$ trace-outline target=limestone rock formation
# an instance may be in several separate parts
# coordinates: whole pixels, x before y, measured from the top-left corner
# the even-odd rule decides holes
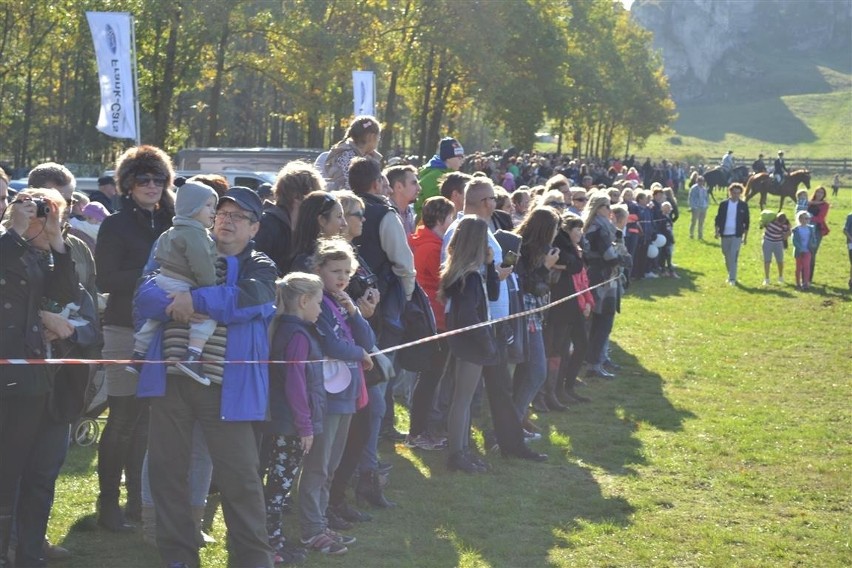
[[[759,84],[753,80],[772,73],[772,66],[784,65],[786,53],[807,56],[821,53],[845,55],[847,67],[852,56],[852,0],[635,0],[630,13],[638,23],[654,33],[654,46],[661,50],[675,101],[682,102],[699,99],[716,100],[744,94],[760,95],[756,88],[744,89],[744,83]]]

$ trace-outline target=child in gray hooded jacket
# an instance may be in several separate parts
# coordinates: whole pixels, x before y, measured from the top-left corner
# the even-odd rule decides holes
[[[155,279],[157,286],[168,293],[189,291],[191,288],[216,285],[216,265],[217,253],[215,244],[208,229],[214,221],[218,196],[211,187],[199,182],[187,182],[178,189],[175,204],[176,214],[173,219],[173,226],[162,234],[155,245],[155,258],[160,266],[160,272]],[[203,348],[216,328],[216,321],[211,319],[190,323],[188,351],[184,361],[176,363],[176,367],[183,373],[204,385],[210,385],[210,379],[205,376],[201,361]],[[150,343],[162,322],[149,318],[136,333],[133,358],[138,361],[144,359]],[[131,365],[128,369],[138,373],[141,369],[141,364]]]

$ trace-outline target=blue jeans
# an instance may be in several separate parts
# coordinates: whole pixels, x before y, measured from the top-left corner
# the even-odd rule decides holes
[[[360,472],[376,470],[378,467],[378,441],[383,419],[387,409],[385,395],[388,388],[388,382],[382,382],[378,384],[368,387],[368,391],[369,435],[359,463]]]
[[[55,484],[66,456],[69,443],[70,426],[68,422],[63,423],[57,422],[45,413],[42,417],[34,445],[34,449],[24,467],[21,477],[18,494],[16,512],[16,527],[17,535],[16,566],[44,566],[43,549],[48,520],[54,499]]]
[[[192,431],[191,454],[191,460],[189,476],[190,494],[190,503],[192,507],[204,507],[211,483],[213,468],[212,462],[200,424],[196,422]],[[154,506],[153,498],[151,492],[148,468],[148,456],[147,451],[143,462],[142,477],[142,486],[141,493],[143,506]]]
[[[592,313],[590,334],[589,335],[589,348],[587,356],[587,361],[593,365],[600,365],[604,362],[605,348],[614,324],[615,313],[610,313],[602,314]]]
[[[529,336],[529,359],[517,365],[514,375],[514,385],[513,400],[520,419],[524,418],[527,408],[546,380],[547,376],[547,366],[542,332],[530,331]]]

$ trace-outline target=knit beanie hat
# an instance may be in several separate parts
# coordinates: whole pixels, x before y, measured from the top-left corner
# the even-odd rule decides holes
[[[439,144],[439,150],[438,155],[441,160],[445,160],[456,157],[464,157],[464,150],[460,143],[455,138],[447,137],[441,140]]]
[[[90,202],[82,211],[83,216],[88,218],[92,218],[98,221],[103,221],[106,217],[110,215],[109,211],[105,207],[105,206],[98,202]]]
[[[185,217],[192,217],[199,212],[206,203],[210,197],[214,197],[214,203],[219,200],[215,191],[208,185],[198,182],[187,182],[178,189],[175,204],[175,211],[178,216]]]

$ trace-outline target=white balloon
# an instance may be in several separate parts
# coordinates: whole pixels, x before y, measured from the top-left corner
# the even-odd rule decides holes
[[[654,243],[648,245],[647,256],[647,257],[652,259],[655,258],[659,255],[659,249]]]
[[[665,246],[667,242],[667,241],[666,237],[662,234],[657,234],[653,243],[656,247],[661,248]]]

